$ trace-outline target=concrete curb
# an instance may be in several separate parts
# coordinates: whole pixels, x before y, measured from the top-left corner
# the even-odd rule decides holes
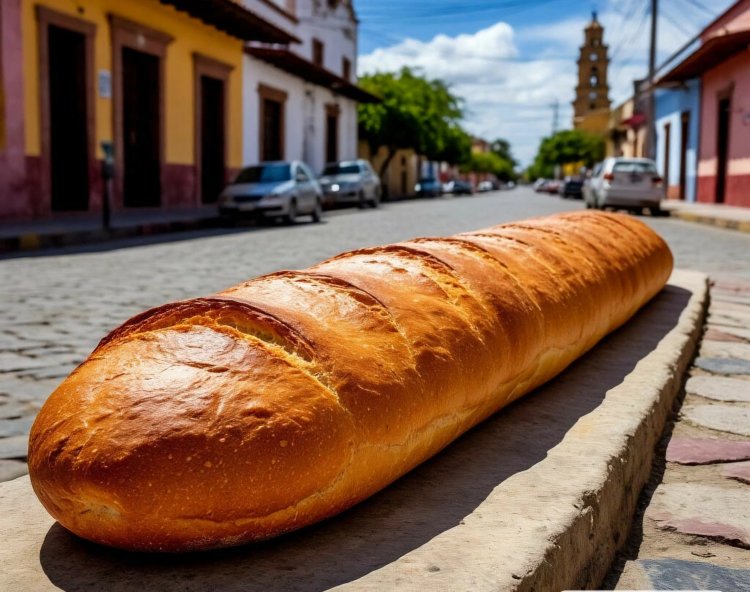
[[[16,236],[0,237],[0,254],[5,254],[30,251],[39,249],[65,247],[103,242],[120,239],[169,233],[220,227],[221,221],[218,216],[210,217],[169,221],[151,222],[111,228],[107,230],[100,228],[65,230],[46,232],[25,232]]]
[[[127,554],[84,543],[67,533],[48,516],[32,493],[27,476],[0,485],[0,528],[7,542],[0,550],[0,589],[55,589],[162,590],[415,590],[500,590],[547,591],[596,587],[606,575],[617,549],[626,542],[639,494],[650,473],[654,451],[699,339],[707,305],[708,281],[704,274],[676,271],[667,287],[632,320],[550,383],[469,432],[450,447],[379,494],[342,515],[305,530],[265,543],[214,553],[175,558]]]
[[[692,212],[675,209],[670,211],[670,216],[681,220],[713,226],[720,228],[733,230],[746,233],[750,233],[750,221],[746,221],[708,215],[698,214]]]

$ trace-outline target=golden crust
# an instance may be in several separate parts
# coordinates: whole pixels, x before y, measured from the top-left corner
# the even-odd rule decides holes
[[[136,316],[105,338],[90,356],[49,398],[31,429],[28,465],[35,492],[60,524],[89,540],[133,550],[175,551],[221,547],[274,536],[330,516],[364,499],[428,458],[467,429],[556,374],[626,320],[663,287],[672,269],[672,257],[666,244],[644,224],[628,216],[585,212],[531,220],[445,238],[428,238],[346,253],[301,272],[280,272],[252,280],[211,297],[166,305]]]

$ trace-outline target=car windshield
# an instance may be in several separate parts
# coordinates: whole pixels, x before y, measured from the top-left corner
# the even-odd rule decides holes
[[[614,163],[613,172],[622,173],[637,173],[646,174],[657,173],[653,163],[640,161],[626,161]]]
[[[330,164],[326,166],[323,172],[323,175],[336,175],[355,174],[359,174],[360,170],[358,165],[355,163],[337,163],[335,164]]]
[[[291,179],[291,168],[289,164],[285,163],[280,163],[276,164],[270,164],[248,167],[244,169],[239,173],[234,182],[235,184],[252,183],[266,183],[287,181]]]

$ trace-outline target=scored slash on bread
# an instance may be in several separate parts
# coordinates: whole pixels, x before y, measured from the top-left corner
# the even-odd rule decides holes
[[[345,253],[303,271],[283,271],[254,279],[212,296],[165,305],[138,315],[111,333],[51,396],[39,414],[30,434],[29,467],[33,488],[46,508],[65,528],[92,541],[132,550],[179,551],[215,548],[265,539],[329,517],[372,495],[449,444],[469,428],[551,378],[628,319],[664,286],[672,270],[672,256],[665,242],[639,220],[616,214],[584,212],[541,218],[443,238],[426,238]]]

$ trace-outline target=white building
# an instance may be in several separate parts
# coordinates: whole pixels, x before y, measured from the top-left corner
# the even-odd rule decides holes
[[[321,171],[326,162],[357,158],[357,101],[371,101],[373,97],[356,86],[357,32],[358,23],[351,0],[241,0],[248,9],[295,36],[300,42],[286,46],[253,43],[247,47],[243,67],[243,160],[246,165],[268,160],[303,160],[317,172]]]

